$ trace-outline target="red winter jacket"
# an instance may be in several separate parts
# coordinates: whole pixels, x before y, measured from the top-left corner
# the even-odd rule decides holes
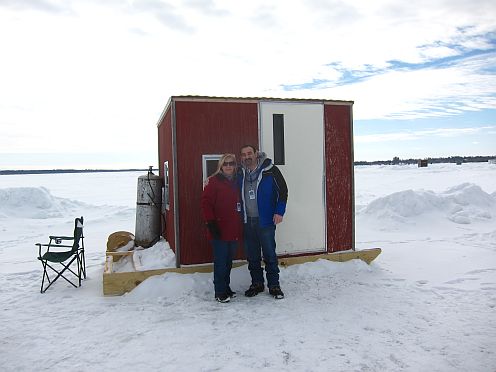
[[[221,233],[221,240],[230,241],[242,240],[242,225],[240,208],[241,204],[240,192],[235,180],[231,181],[221,174],[209,178],[202,195],[201,200],[201,208],[205,222],[215,220],[217,223]],[[212,239],[210,232],[208,232],[208,240]]]

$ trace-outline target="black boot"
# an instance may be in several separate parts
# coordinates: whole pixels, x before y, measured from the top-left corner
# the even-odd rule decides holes
[[[236,296],[236,292],[232,291],[230,287],[227,287],[226,294],[231,298],[235,298]]]
[[[260,293],[264,291],[264,284],[262,283],[258,283],[256,284],[252,284],[246,292],[245,290],[245,296],[250,297],[256,296],[259,292]]]
[[[282,299],[284,298],[284,294],[279,286],[276,286],[269,288],[269,293],[276,299]]]
[[[216,294],[215,298],[217,302],[224,303],[226,303],[230,301],[230,296],[229,296],[226,294]]]

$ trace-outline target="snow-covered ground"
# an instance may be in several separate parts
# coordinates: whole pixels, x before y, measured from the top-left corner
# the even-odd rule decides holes
[[[265,293],[250,299],[241,295],[250,283],[246,266],[232,270],[232,286],[240,295],[227,305],[214,302],[211,274],[169,274],[150,278],[129,294],[119,297],[102,297],[102,275],[106,242],[109,233],[120,230],[134,231],[136,182],[141,172],[0,176],[0,370],[5,371],[116,371],[250,371],[254,370],[289,371],[496,371],[496,165],[481,163],[460,165],[442,164],[421,168],[414,166],[385,166],[355,167],[357,248],[381,247],[384,251],[370,266],[356,260],[345,263],[322,261],[292,266],[281,270],[281,282],[287,298],[278,302]],[[85,216],[85,243],[89,277],[81,288],[75,289],[60,280],[43,295],[39,293],[41,266],[36,259],[36,242],[44,242],[49,234],[67,234],[72,231],[73,217]]]

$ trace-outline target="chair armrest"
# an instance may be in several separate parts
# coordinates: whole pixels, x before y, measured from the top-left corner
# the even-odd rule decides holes
[[[46,251],[44,252],[49,252],[50,250],[50,248],[73,248],[73,246],[69,245],[54,244],[48,243],[50,244],[45,244],[37,243],[34,245],[38,246],[39,256],[37,257],[41,258],[42,256],[42,247],[46,247]]]
[[[58,240],[74,240],[74,237],[64,236],[49,236],[49,239]]]
[[[41,249],[42,251],[42,246],[47,246],[49,245],[38,243],[34,244],[38,246],[39,255],[38,253],[38,258],[42,259],[41,258],[42,256]]]

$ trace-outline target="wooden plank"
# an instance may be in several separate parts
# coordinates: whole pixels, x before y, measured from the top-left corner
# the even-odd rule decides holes
[[[130,251],[116,252],[107,251],[106,254],[108,256],[112,256],[114,261],[115,262],[119,260],[123,257],[133,255],[134,253],[134,251]]]
[[[183,274],[200,273],[208,273],[213,271],[213,267],[212,263],[207,265],[200,265],[184,266],[180,268],[168,268],[152,270],[125,272],[113,272],[105,270],[103,274],[103,289],[104,295],[121,295],[130,291],[140,284],[145,280],[151,276],[160,275],[170,272]],[[233,262],[233,267],[237,267],[247,264],[243,261],[238,262]],[[114,255],[109,255],[111,257],[112,259]]]
[[[149,277],[157,275],[162,275],[168,272],[184,274],[199,273],[208,273],[213,271],[213,264],[207,264],[205,265],[197,265],[185,266],[178,268],[168,268],[152,270],[113,273],[105,268],[103,275],[103,291],[104,295],[121,295],[132,290]],[[373,248],[357,251],[346,251],[307,256],[280,258],[279,263],[281,267],[308,262],[313,262],[319,259],[325,259],[337,262],[344,262],[353,259],[360,259],[369,264],[381,253],[381,248]],[[117,256],[124,256],[119,253],[125,253],[132,254],[132,252],[114,252],[107,254],[111,261]],[[247,264],[243,261],[233,262],[233,267],[237,267]]]
[[[104,270],[104,274],[107,273],[111,273],[113,269],[113,259],[112,257],[107,255],[105,261]]]
[[[294,257],[280,258],[279,263],[282,267],[309,262],[314,262],[319,259],[324,259],[337,262],[343,262],[348,261],[352,259],[360,259],[369,264],[381,253],[381,248],[372,248],[368,249],[356,251],[347,251],[328,253],[316,255]]]

